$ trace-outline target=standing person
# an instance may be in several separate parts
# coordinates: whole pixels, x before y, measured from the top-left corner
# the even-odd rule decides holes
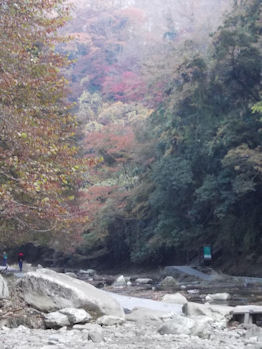
[[[8,257],[6,251],[4,251],[3,254],[3,266],[7,266],[7,261]]]
[[[18,255],[18,263],[20,272],[22,272],[23,263],[24,259],[24,255],[21,251]]]

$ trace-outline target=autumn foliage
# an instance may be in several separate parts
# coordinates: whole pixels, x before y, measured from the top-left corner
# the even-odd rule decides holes
[[[81,185],[81,173],[89,161],[84,159],[80,161],[77,155],[78,150],[73,141],[76,129],[76,122],[64,100],[66,80],[60,73],[61,69],[67,64],[66,58],[56,53],[54,45],[65,40],[57,35],[58,29],[64,24],[68,15],[69,9],[61,0],[6,0],[0,2],[0,41],[2,49],[0,51],[0,223],[2,232],[1,236],[4,241],[10,238],[10,232],[17,231],[16,239],[19,239],[19,232],[52,232],[61,229],[66,221],[70,222],[75,217],[72,213],[72,202],[74,198],[75,190]]]
[[[60,45],[62,51],[67,53],[71,58],[75,59],[74,63],[67,72],[68,78],[70,80],[72,93],[71,98],[75,100],[79,97],[84,90],[91,92],[99,92],[107,99],[114,101],[142,101],[144,97],[145,88],[141,73],[141,66],[137,52],[129,52],[131,44],[136,40],[137,31],[135,28],[142,27],[144,18],[143,11],[135,8],[119,8],[113,5],[108,8],[105,2],[102,7],[97,7],[97,2],[87,1],[85,9],[77,9],[73,20],[65,27],[64,31],[71,34],[74,40],[66,45]]]

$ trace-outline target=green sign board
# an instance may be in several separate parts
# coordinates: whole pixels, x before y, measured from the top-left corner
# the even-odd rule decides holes
[[[206,259],[210,259],[212,258],[211,251],[211,247],[209,246],[204,246],[203,248],[204,258]]]

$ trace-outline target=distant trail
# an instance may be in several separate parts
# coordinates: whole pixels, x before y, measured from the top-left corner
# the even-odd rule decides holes
[[[233,278],[236,278],[238,280],[242,280],[243,282],[250,283],[250,284],[253,283],[262,283],[262,278],[254,277],[238,276],[233,276]]]
[[[213,275],[206,274],[197,270],[192,267],[188,266],[167,266],[165,269],[166,271],[174,269],[186,274],[197,277],[198,278],[202,280],[209,281],[214,280],[216,277]]]
[[[195,268],[188,266],[168,266],[164,269],[168,272],[168,271],[177,270],[181,272],[189,275],[194,276],[202,280],[209,281],[216,280],[217,278],[217,276],[216,275],[212,275],[206,274],[195,269]],[[244,282],[249,283],[262,283],[262,278],[255,277],[241,276],[232,276],[231,275],[232,279],[241,280]]]

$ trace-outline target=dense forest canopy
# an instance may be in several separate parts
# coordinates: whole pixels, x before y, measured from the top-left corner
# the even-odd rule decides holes
[[[253,252],[254,263],[262,244],[261,225],[261,178],[262,168],[261,139],[262,99],[261,95],[262,33],[261,0],[178,0],[174,1],[118,0],[74,0],[70,7],[63,1],[7,1],[1,1],[1,44],[0,61],[1,119],[0,196],[1,240],[8,241],[10,232],[20,232],[18,240],[39,239],[44,242],[57,240],[59,246],[77,247],[77,252],[116,263],[123,261],[131,263],[163,263],[193,259],[203,244],[212,244],[215,255],[238,257]]]

